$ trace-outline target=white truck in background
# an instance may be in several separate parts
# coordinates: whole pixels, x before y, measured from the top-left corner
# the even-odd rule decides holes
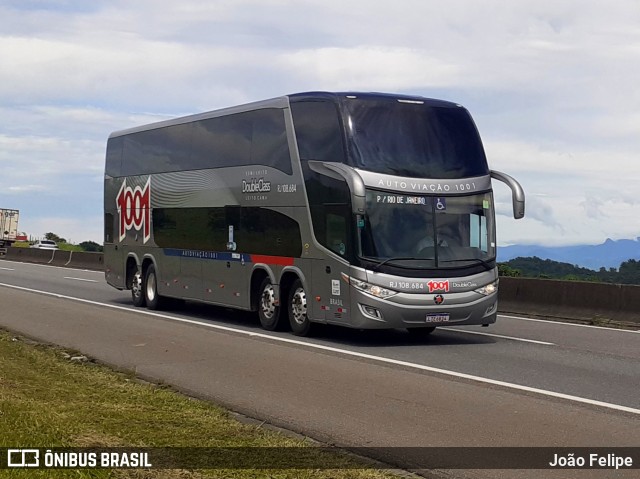
[[[14,209],[4,209],[0,208],[0,248],[5,248],[12,245],[12,243],[16,241],[18,236],[18,227],[19,211]]]

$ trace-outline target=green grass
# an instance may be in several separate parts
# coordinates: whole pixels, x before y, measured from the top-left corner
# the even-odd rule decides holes
[[[71,244],[67,243],[57,243],[60,250],[67,251],[81,252],[84,251],[83,248],[78,245]]]
[[[72,251],[79,252],[84,251],[83,248],[78,245],[76,245],[65,243],[57,243],[59,249],[66,251]],[[25,248],[29,248],[32,244],[28,242],[16,242],[11,245],[14,247]]]
[[[71,362],[63,350],[20,340],[0,330],[0,447],[294,447],[310,447],[307,442],[259,426],[240,422],[227,412],[207,402],[184,396],[168,388],[140,382],[133,377],[90,362]],[[388,478],[397,477],[383,471],[352,468],[354,459],[345,458],[351,469],[314,470],[300,469],[270,470],[163,470],[159,469],[27,470],[15,469],[0,471],[2,477],[20,478],[24,477],[97,478],[191,478],[210,477],[239,479],[246,478]]]

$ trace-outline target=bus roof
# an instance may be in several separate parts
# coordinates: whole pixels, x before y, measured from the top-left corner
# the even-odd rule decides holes
[[[459,107],[460,105],[448,101],[424,97],[416,95],[408,95],[377,92],[360,92],[354,91],[336,92],[313,91],[288,95],[289,98],[300,101],[318,99],[327,99],[336,100],[346,98],[354,98],[376,100],[394,100],[420,102],[431,106],[450,107]]]
[[[326,99],[336,101],[347,98],[373,99],[382,100],[394,100],[423,103],[431,106],[446,107],[460,107],[460,105],[452,102],[413,95],[406,95],[386,93],[349,91],[343,92],[311,91],[286,95],[270,99],[210,111],[161,121],[117,131],[110,134],[108,138],[113,138],[139,132],[197,121],[205,119],[228,115],[265,108],[284,108],[288,106],[289,100],[298,101]]]

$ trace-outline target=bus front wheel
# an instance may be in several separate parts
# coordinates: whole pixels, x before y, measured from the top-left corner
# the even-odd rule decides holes
[[[291,286],[288,303],[288,313],[290,325],[293,333],[298,336],[306,336],[310,333],[312,325],[308,318],[307,311],[307,297],[304,288],[300,279],[296,279]]]
[[[259,291],[258,315],[262,327],[266,330],[273,331],[281,329],[282,323],[280,311],[280,307],[276,299],[275,289],[269,277],[265,277],[260,286]]]

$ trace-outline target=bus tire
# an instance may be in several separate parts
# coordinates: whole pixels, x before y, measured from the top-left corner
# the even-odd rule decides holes
[[[289,322],[293,333],[298,336],[308,336],[311,330],[312,324],[309,320],[307,312],[307,297],[302,283],[300,279],[296,279],[293,283],[289,291],[288,310]]]
[[[261,283],[258,292],[258,315],[262,328],[269,331],[274,331],[282,329],[283,324],[280,305],[277,303],[276,298],[275,290],[269,277],[265,277]]]
[[[134,274],[131,283],[131,292],[133,305],[137,307],[144,307],[146,303],[145,296],[143,292],[143,280],[141,270],[137,269]]]
[[[143,287],[144,297],[148,309],[153,310],[161,309],[164,303],[164,298],[158,294],[157,285],[157,276],[154,265],[150,264],[147,268],[144,277]]]

